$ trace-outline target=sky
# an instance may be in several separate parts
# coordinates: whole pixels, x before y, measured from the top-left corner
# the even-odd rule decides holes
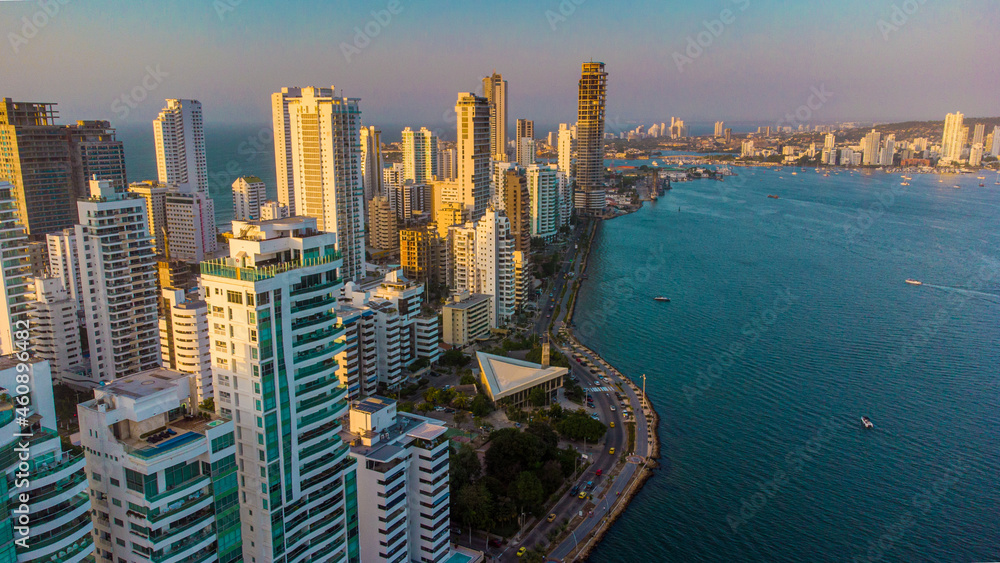
[[[438,127],[452,121],[457,92],[481,90],[481,78],[496,70],[508,80],[510,128],[521,116],[545,124],[575,121],[577,82],[582,61],[603,61],[609,74],[607,123],[668,122],[671,115],[690,121],[768,121],[791,117],[797,122],[941,120],[947,112],[960,111],[969,117],[1000,116],[1000,73],[996,69],[996,53],[1000,51],[1000,3],[995,0],[844,0],[833,2],[778,0],[708,0],[703,2],[572,0],[495,1],[491,2],[407,0],[336,1],[184,0],[160,1],[0,0],[0,97],[58,103],[62,123],[83,119],[107,119],[117,126],[151,122],[169,97],[201,100],[207,124],[270,122],[270,94],[285,86],[334,86],[347,97],[360,97],[364,123]]]

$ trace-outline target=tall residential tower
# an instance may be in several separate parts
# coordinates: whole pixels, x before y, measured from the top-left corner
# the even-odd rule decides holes
[[[601,213],[605,206],[604,169],[603,158],[607,73],[603,62],[588,62],[582,64],[582,74],[579,85],[577,132],[577,152],[576,175],[577,191],[575,195],[575,206],[577,210],[589,213]]]

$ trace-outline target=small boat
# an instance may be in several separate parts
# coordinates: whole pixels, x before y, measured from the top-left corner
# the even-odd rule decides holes
[[[953,185],[953,188],[955,189],[959,189],[962,188],[958,185]]]
[[[767,195],[768,198],[779,199],[779,196],[777,195],[773,195],[773,194],[771,195]]]
[[[866,416],[862,416],[861,419],[864,428],[868,429],[872,429],[874,426],[870,419]]]
[[[904,186],[908,186],[911,185],[907,182],[901,182],[900,186],[901,185]]]
[[[668,302],[670,302],[670,298],[663,296],[658,296],[654,298],[655,301]]]
[[[979,185],[979,187],[983,187],[986,185],[982,182],[980,182]]]
[[[907,279],[904,281],[908,284],[915,285],[922,285],[922,282],[918,280],[912,279]]]

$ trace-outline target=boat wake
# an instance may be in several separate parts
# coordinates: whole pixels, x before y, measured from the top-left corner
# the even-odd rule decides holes
[[[952,292],[983,300],[992,303],[1000,305],[1000,295],[993,293],[986,292],[957,287],[923,283],[922,286],[935,289]]]

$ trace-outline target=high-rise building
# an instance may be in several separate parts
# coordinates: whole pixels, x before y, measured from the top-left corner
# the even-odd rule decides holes
[[[393,187],[402,186],[405,181],[404,167],[403,163],[393,163],[392,167],[383,168],[383,186],[386,191]]]
[[[47,278],[35,277],[34,282],[34,301],[31,305],[30,317],[31,341],[35,354],[49,362],[53,378],[61,382],[71,380],[73,375],[89,368],[83,355],[77,301],[70,296],[58,278]]]
[[[375,312],[366,306],[354,307],[352,298],[341,298],[336,309],[339,324],[343,327],[345,334],[336,359],[338,367],[336,374],[342,385],[346,386],[349,400],[353,400],[375,393],[379,382],[377,360],[378,349],[376,342]]]
[[[565,123],[559,125],[558,140],[558,165],[560,170],[567,174],[568,178],[573,178],[575,174],[575,126],[571,127]]]
[[[66,229],[56,233],[50,233],[46,235],[49,275],[59,279],[71,298],[78,302],[78,315],[81,325],[83,324],[83,300],[82,279],[80,271],[80,263],[77,257],[77,249],[75,229]]]
[[[243,561],[295,563],[325,561],[358,560],[355,464],[337,435],[338,419],[347,413],[346,390],[337,376],[339,353],[345,333],[334,308],[343,285],[343,260],[337,249],[337,234],[318,230],[318,218],[295,215],[287,219],[257,223],[233,222],[230,257],[201,263],[202,284],[210,310],[215,406],[220,415],[235,419],[241,502],[240,512],[243,534]],[[297,195],[304,192],[296,174]]]
[[[89,180],[93,178],[110,181],[117,191],[124,191],[127,185],[124,148],[122,141],[116,139],[115,129],[111,128],[110,121],[80,121],[64,128],[69,138],[71,159],[76,197],[88,197]]]
[[[149,233],[153,240],[154,252],[158,254],[165,254],[166,250],[167,221],[166,214],[166,199],[169,189],[167,185],[150,180],[130,184],[128,191],[144,198],[146,202],[148,227]]]
[[[862,141],[863,150],[862,165],[876,165],[879,163],[881,134],[873,129],[870,133],[866,134]]]
[[[753,157],[755,155],[754,140],[747,140],[742,142],[741,147],[741,158]]]
[[[402,355],[407,363],[419,358],[424,358],[432,362],[436,361],[441,354],[438,346],[439,324],[437,315],[432,312],[424,315],[422,306],[424,302],[425,284],[405,277],[400,269],[386,273],[382,281],[372,287],[372,297],[390,302],[398,310],[401,319]]]
[[[582,74],[579,85],[577,132],[577,147],[576,182],[578,191],[575,195],[575,205],[578,210],[589,213],[601,213],[605,207],[604,168],[603,156],[604,151],[603,133],[604,135],[607,76],[604,63],[596,62],[588,62],[582,64]]]
[[[208,178],[204,136],[204,127],[201,103],[197,100],[175,99],[167,99],[167,105],[153,122],[158,176],[160,183],[176,187],[190,186],[194,191],[208,193]]]
[[[31,278],[31,269],[26,236],[21,222],[18,216],[18,210],[14,195],[14,185],[0,180],[0,249],[3,259],[0,268],[0,295],[5,306],[0,309],[0,355],[12,354],[24,350],[16,345],[16,341],[28,341],[28,338],[15,338],[15,334],[21,331],[27,331],[29,327],[29,313],[32,297],[30,292]]]
[[[296,87],[283,87],[280,91],[272,94],[272,119],[278,202],[288,207],[290,215],[296,215],[295,195],[294,162],[292,158],[292,148],[291,121],[289,113],[289,101],[302,97],[302,88]]]
[[[526,175],[530,206],[530,233],[532,238],[541,238],[548,242],[553,240],[558,232],[559,224],[558,204],[559,192],[558,168],[550,165],[544,166],[534,165],[527,168]]]
[[[236,179],[232,185],[233,195],[233,220],[260,220],[260,207],[267,200],[265,184],[258,176],[243,176]]]
[[[74,202],[77,194],[73,182],[71,151],[64,132],[55,123],[56,113],[55,104],[15,102],[5,97],[0,104],[0,180],[12,184],[20,221],[34,241],[45,234],[70,227],[75,221]]]
[[[490,139],[490,154],[494,161],[507,161],[507,81],[503,79],[501,75],[494,72],[493,75],[483,78],[483,91],[488,104]]]
[[[438,139],[432,132],[424,127],[415,132],[408,127],[402,131],[404,181],[409,180],[415,183],[425,183],[434,179],[438,174]]]
[[[984,152],[984,148],[981,143],[977,143],[972,145],[969,156],[969,166],[979,166],[982,164],[982,160]]]
[[[75,227],[72,239],[76,246],[74,254],[80,278],[82,309],[90,357],[90,384],[107,383],[124,376],[160,366],[160,350],[157,311],[158,294],[156,262],[147,225],[146,204],[142,198],[126,193],[117,193],[108,181],[91,181],[92,198],[78,203],[79,222]]]
[[[732,138],[732,129],[727,127],[724,131],[724,137],[725,141],[727,144],[731,142]]]
[[[979,123],[975,125],[973,138],[972,143],[973,145],[978,144],[984,144],[985,127],[985,123]]]
[[[1000,125],[995,126],[992,134],[992,145],[990,148],[990,154],[995,157],[1000,156]]]
[[[391,250],[399,247],[399,232],[396,213],[392,208],[388,198],[381,196],[377,196],[369,202],[369,245],[380,250]]]
[[[474,221],[484,214],[490,198],[490,109],[487,99],[468,93],[459,93],[455,109],[457,116],[457,136],[459,203],[470,210],[471,217]]]
[[[294,197],[294,207],[289,207],[293,215],[315,217],[319,231],[336,233],[337,248],[343,255],[344,264],[342,274],[345,279],[356,279],[364,276],[365,245],[364,240],[364,209],[360,143],[361,116],[359,106],[359,99],[336,97],[332,86],[328,88],[302,87],[299,97],[286,97],[286,93],[277,93],[275,97],[283,97],[288,126],[275,121],[275,139],[279,137],[279,129],[288,135],[289,153],[285,158],[291,160]],[[280,152],[281,146],[276,143],[276,152]]]
[[[290,214],[288,206],[275,201],[266,201],[261,204],[260,215],[260,221],[267,221],[289,217]]]
[[[834,134],[830,133],[825,135],[823,149],[831,150],[835,148],[836,139]]]
[[[892,166],[895,153],[895,134],[888,134],[885,140],[878,159],[878,164],[882,166]]]
[[[457,180],[458,168],[458,153],[455,148],[439,149],[438,154],[439,155],[438,164],[438,179],[444,181],[453,181]]]
[[[357,487],[367,493],[357,496],[360,528],[360,555],[362,561],[446,561],[451,557],[452,551],[450,539],[449,450],[445,427],[437,420],[397,411],[396,401],[380,396],[372,396],[351,405],[348,427],[341,432],[342,439],[353,444],[350,454],[357,462]]]
[[[957,162],[961,159],[961,155],[965,142],[965,138],[962,134],[963,130],[963,114],[959,112],[947,114],[944,123],[942,138],[940,164],[946,165]]]
[[[530,268],[530,252],[515,250],[512,254],[512,259],[514,266],[514,302],[515,310],[520,311],[526,301],[529,288],[530,276],[529,272]]]
[[[432,212],[432,186],[424,183],[417,183],[407,180],[401,185],[387,188],[387,198],[392,209],[401,223],[408,226],[415,215]]]
[[[159,325],[162,365],[167,368],[185,373],[193,374],[194,392],[192,397],[197,405],[207,398],[214,398],[213,390],[209,324],[207,303],[198,296],[197,292],[187,292],[183,290],[165,286],[162,290],[163,312],[159,319]]]
[[[498,208],[504,211],[510,223],[515,251],[530,252],[531,224],[531,210],[528,184],[524,175],[515,167],[498,170],[497,194]]]
[[[377,196],[384,196],[383,183],[383,173],[384,163],[380,139],[381,131],[373,126],[363,126],[360,132],[362,179],[365,203]]]
[[[211,257],[218,250],[217,231],[215,224],[214,202],[207,193],[194,191],[192,186],[187,185],[179,188],[170,188],[166,195],[165,203],[166,225],[166,242],[171,258],[192,262],[199,262]]]
[[[5,476],[0,502],[3,506],[0,522],[0,552],[3,561],[11,563],[77,563],[94,561],[94,527],[91,520],[92,501],[88,493],[88,477],[84,458],[62,449],[57,423],[50,368],[47,361],[36,357],[21,360],[13,355],[0,358],[0,386],[12,393],[16,390],[27,402],[17,404],[17,417],[12,402],[6,404],[0,419],[0,451],[5,452],[0,467]],[[97,535],[108,543],[111,539]],[[95,509],[99,500],[94,498]]]
[[[724,121],[716,121],[714,128],[714,137],[722,137],[724,134]]]
[[[684,138],[688,136],[688,128],[685,124],[684,121],[675,117],[671,117],[670,133],[671,139]]]
[[[515,160],[520,166],[527,167],[534,163],[535,157],[534,124],[533,120],[521,119],[516,119],[516,134],[515,138],[516,146],[516,153]]]
[[[441,236],[436,224],[401,229],[399,233],[400,239],[400,264],[404,274],[409,279],[419,281],[425,284],[446,285],[449,274],[449,250],[446,237]]]
[[[514,243],[507,217],[490,208],[479,221],[469,222],[463,225],[451,227],[452,250],[451,255],[453,272],[451,285],[455,291],[489,295],[491,300],[489,319],[491,328],[497,328],[508,323],[514,311],[514,265],[512,255]]]
[[[244,542],[241,536],[236,444],[233,420],[201,412],[190,392],[192,375],[162,368],[138,373],[95,389],[95,398],[77,406],[93,512],[92,519],[99,561],[214,561],[229,563],[243,561]]]

